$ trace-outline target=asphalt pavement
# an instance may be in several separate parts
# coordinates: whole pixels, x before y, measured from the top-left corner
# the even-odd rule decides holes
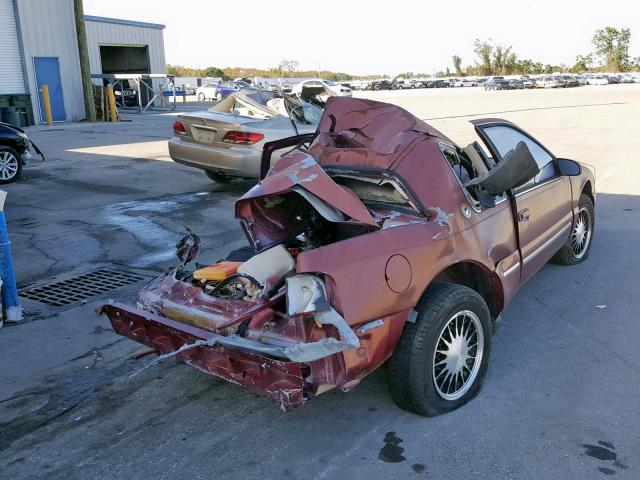
[[[546,266],[515,296],[493,338],[492,359],[479,397],[451,414],[424,419],[396,408],[388,392],[384,365],[349,393],[329,391],[290,413],[281,412],[275,402],[169,359],[130,377],[153,357],[131,358],[142,346],[113,333],[107,320],[93,312],[107,297],[131,303],[145,279],[89,300],[55,308],[25,299],[25,321],[0,328],[0,478],[24,479],[149,478],[235,479],[432,478],[551,479],[640,478],[640,288],[638,278],[640,263],[640,84],[545,91],[485,92],[477,88],[381,92],[358,94],[400,104],[462,144],[475,139],[469,119],[484,116],[507,118],[522,126],[559,156],[591,163],[596,169],[596,231],[589,260],[575,267]],[[203,237],[202,262],[213,261],[246,242],[232,211],[234,200],[253,185],[249,180],[218,186],[199,171],[171,162],[166,145],[175,115],[169,111],[142,115],[126,115],[120,124],[81,123],[29,128],[27,133],[47,153],[47,162],[26,166],[22,181],[5,187],[9,194],[5,206],[19,287],[31,287],[105,268],[134,272],[147,279],[175,263],[173,246],[187,226]]]

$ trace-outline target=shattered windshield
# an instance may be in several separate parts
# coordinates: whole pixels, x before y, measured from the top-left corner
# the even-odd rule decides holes
[[[318,125],[322,116],[323,110],[320,108],[310,103],[299,100],[294,100],[290,98],[286,98],[285,103],[287,110],[294,121],[301,124]]]

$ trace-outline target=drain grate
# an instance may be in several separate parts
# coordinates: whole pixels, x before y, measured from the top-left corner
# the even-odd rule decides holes
[[[19,296],[43,303],[50,306],[59,307],[84,300],[142,280],[148,277],[141,274],[102,268],[91,272],[47,285],[34,288],[25,287],[19,291]]]

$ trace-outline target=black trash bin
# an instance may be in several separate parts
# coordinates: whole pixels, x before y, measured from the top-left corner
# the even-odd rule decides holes
[[[21,126],[27,126],[34,125],[34,120],[33,116],[32,107],[29,95],[12,95],[10,98],[10,105],[17,107],[19,112],[23,112],[26,116],[26,121],[23,122],[23,115],[24,114],[20,113],[21,120]]]
[[[10,106],[2,108],[2,121],[15,126],[20,127],[20,117],[18,111],[18,107],[13,106]]]
[[[19,118],[19,127],[23,128],[24,127],[30,126],[27,110],[24,108],[17,107],[17,111]]]

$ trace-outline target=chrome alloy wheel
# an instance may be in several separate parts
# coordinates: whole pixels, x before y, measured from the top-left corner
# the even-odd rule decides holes
[[[473,384],[478,374],[482,361],[484,341],[483,327],[479,318],[473,311],[464,310],[457,313],[450,318],[440,332],[434,353],[433,364],[433,376],[435,389],[443,399],[451,401],[456,400],[463,396]]]
[[[17,174],[19,165],[18,160],[11,152],[3,151],[0,154],[0,180],[10,180],[14,178]]]
[[[588,248],[591,239],[592,231],[591,215],[587,209],[583,207],[579,210],[574,228],[571,237],[571,249],[573,254],[576,259],[581,259],[585,254]]]

